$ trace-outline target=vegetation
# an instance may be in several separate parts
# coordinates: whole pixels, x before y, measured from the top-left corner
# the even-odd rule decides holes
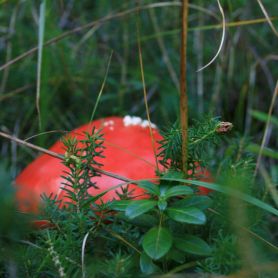
[[[274,0],[256,1],[229,0],[215,1],[189,1],[188,26],[181,36],[181,2],[144,0],[140,1],[114,0],[91,1],[11,0],[0,0],[0,141],[0,277],[146,277],[150,276],[171,277],[178,273],[187,277],[205,277],[221,275],[231,277],[277,277],[278,240],[277,233],[278,202],[277,101],[278,90],[277,75],[277,17],[273,12],[278,9],[278,2]],[[97,187],[94,177],[99,175],[97,158],[102,156],[103,138],[101,130],[92,130],[81,143],[75,138],[63,139],[67,151],[63,161],[68,170],[64,175],[66,196],[71,202],[64,207],[55,195],[41,197],[45,204],[37,216],[18,211],[13,181],[23,168],[37,156],[37,152],[25,144],[17,145],[13,140],[17,137],[47,149],[66,132],[93,119],[114,115],[124,116],[128,114],[149,118],[157,124],[164,139],[160,143],[158,161],[165,169],[158,172],[159,181],[150,180],[136,181],[137,185],[145,190],[147,198],[142,200],[132,200],[121,183],[118,187],[119,199],[106,203],[100,201],[102,195],[90,196],[87,191],[89,187]],[[183,89],[188,95],[188,124],[186,145],[184,139],[184,122],[179,119],[187,114],[180,105],[180,93]],[[181,66],[181,72],[186,74],[186,80],[180,78],[181,37],[187,41],[187,58]],[[47,220],[49,225],[44,229],[33,228],[33,220]],[[214,178],[204,179],[197,174],[206,169]],[[200,186],[210,192],[205,195],[198,194]],[[210,65],[198,71],[211,61]]]

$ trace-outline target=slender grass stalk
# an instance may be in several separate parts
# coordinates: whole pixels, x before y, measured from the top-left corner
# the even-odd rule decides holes
[[[221,13],[222,19],[222,35],[220,44],[217,52],[213,58],[204,66],[201,68],[196,71],[199,72],[203,70],[212,64],[216,59],[219,55],[222,48],[223,48],[225,37],[225,15],[222,7],[219,0],[217,0],[218,6]]]
[[[54,44],[68,37],[69,36],[79,32],[93,27],[99,24],[103,25],[105,23],[111,20],[127,16],[138,11],[139,8],[132,8],[132,9],[112,14],[86,24],[65,32],[49,40],[44,43],[44,47]],[[29,56],[34,54],[38,49],[38,47],[34,47],[29,50],[23,53],[11,60],[4,64],[0,66],[0,71],[2,71],[6,68]],[[245,25],[257,24],[266,22],[267,20],[264,18],[258,18],[260,19],[255,19],[239,21],[227,23],[225,27],[237,27]],[[139,9],[142,10],[172,6],[180,6],[180,2],[165,2],[163,3],[154,3],[149,5],[141,6]],[[224,25],[220,24],[217,24],[215,25],[208,25],[200,27],[192,28],[189,30],[208,30],[220,28]],[[191,4],[188,5],[193,9],[200,10],[205,13],[207,13],[213,16],[215,15],[208,11],[195,6]],[[163,32],[163,34],[172,34],[172,33],[176,34],[180,30],[172,30],[168,32]],[[270,20],[274,21],[278,19],[277,17],[271,17]]]
[[[111,62],[112,57],[113,55],[113,51],[111,51],[111,53],[109,57],[107,66],[103,82],[102,83],[101,88],[96,101],[93,111],[91,116],[90,121],[93,121],[93,119],[101,97],[105,86],[109,70]]]
[[[138,12],[138,10],[145,10],[155,8],[161,8],[171,6],[180,6],[180,2],[163,2],[165,3],[157,2],[159,3],[155,3],[134,8],[128,10],[124,10],[119,12],[112,13],[97,20],[93,21],[81,26],[79,26],[71,30],[64,32],[61,34],[47,41],[43,44],[44,47],[47,46],[54,44],[65,38],[69,36],[87,29],[92,28],[97,25],[102,25],[114,19],[122,18],[123,17]],[[36,46],[25,52],[21,54],[15,58],[6,63],[1,66],[0,67],[0,71],[4,70],[4,69],[29,56],[33,54],[38,51],[38,46]]]
[[[254,173],[254,177],[256,176],[258,171],[262,156],[262,155],[266,142],[267,133],[271,122],[271,117],[274,107],[276,100],[276,99],[278,96],[278,81],[277,79],[276,84],[273,94],[270,106],[268,112],[268,116],[264,132],[262,141],[256,164],[255,172]]]
[[[262,2],[260,1],[262,0],[257,0],[258,3],[263,13],[264,14],[267,21],[270,27],[274,34],[278,37],[278,32],[272,22],[268,14],[268,13],[265,8]]]
[[[158,172],[158,160],[156,152],[154,136],[153,135],[153,131],[151,125],[150,115],[147,97],[146,87],[145,80],[144,70],[143,61],[141,44],[140,37],[139,17],[139,12],[138,14],[137,21],[136,20],[137,34],[137,39],[139,56],[140,68],[142,81],[143,87],[144,100],[147,118],[149,125],[149,129],[151,140],[153,150],[155,158],[156,169]]]
[[[82,246],[81,257],[82,273],[82,278],[85,278],[86,277],[85,264],[85,250],[86,244],[89,234],[89,232],[87,232],[83,239]]]
[[[236,27],[255,25],[261,24],[267,22],[267,18],[258,18],[256,19],[244,20],[228,22],[225,23],[225,28],[238,28]],[[167,31],[163,31],[151,35],[147,35],[141,38],[141,42],[150,40],[155,39],[158,37],[169,36],[173,36],[179,33],[181,29],[172,29]],[[193,27],[188,28],[188,32],[197,31],[201,31],[216,30],[222,28],[223,30],[223,25],[222,23],[220,24],[210,24]],[[270,19],[272,23],[273,22],[278,20],[278,17],[272,17],[268,19]],[[0,66],[0,70],[1,72],[1,68]]]
[[[38,146],[20,139],[15,136],[11,135],[8,134],[0,131],[0,137],[2,137],[8,139],[21,145],[35,150],[48,155],[62,160],[64,159],[64,155],[62,155],[44,148]],[[93,169],[101,174],[102,174],[118,179],[128,183],[130,183],[134,182],[134,181],[125,177],[115,174],[97,168]]]
[[[187,47],[188,20],[188,0],[182,0],[182,17],[181,28],[182,28],[181,35],[180,63],[180,117],[182,136],[182,169],[185,175],[187,173],[187,169],[188,143],[188,99],[187,90],[186,73],[187,61],[186,57]]]
[[[38,50],[37,72],[37,77],[36,96],[36,107],[38,115],[39,125],[39,129],[42,130],[41,114],[40,107],[40,99],[41,79],[42,59],[42,58],[44,42],[44,38],[45,20],[45,6],[46,2],[47,1],[43,0],[40,5],[39,27]]]

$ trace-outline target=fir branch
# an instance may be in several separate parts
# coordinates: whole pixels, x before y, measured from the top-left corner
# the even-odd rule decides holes
[[[210,119],[208,118],[196,123],[188,129],[188,162],[187,166],[188,170],[194,170],[195,166],[195,162],[201,162],[204,151],[210,144],[217,144],[219,141],[219,135],[225,133],[232,128],[231,123],[221,122],[215,118]],[[160,143],[160,151],[159,155],[160,159],[160,163],[165,167],[170,168],[177,170],[182,170],[183,165],[182,158],[182,133],[181,129],[176,122],[172,127],[168,128],[163,134],[164,139]],[[224,128],[225,126],[225,132],[220,132]]]
[[[100,175],[93,166],[101,168],[102,164],[96,161],[96,158],[105,158],[102,154],[104,148],[103,144],[104,140],[102,134],[94,128],[93,128],[91,133],[84,132],[85,139],[79,141],[75,138],[64,138],[63,142],[67,150],[65,156],[64,165],[70,170],[65,172],[66,174],[63,178],[67,181],[63,184],[66,186],[62,188],[66,193],[66,196],[73,201],[74,204],[78,213],[87,206],[87,200],[91,197],[87,190],[92,187],[97,188],[96,184],[92,182],[92,178]]]

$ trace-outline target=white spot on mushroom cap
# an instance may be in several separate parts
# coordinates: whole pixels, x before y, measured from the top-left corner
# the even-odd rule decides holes
[[[114,121],[112,120],[110,120],[103,123],[104,128],[105,127],[112,126],[114,125]]]
[[[149,124],[148,120],[143,120],[139,117],[135,116],[130,116],[128,115],[123,118],[124,127],[125,126],[142,126],[140,127],[145,128],[149,126]],[[151,127],[154,128],[156,128],[156,125],[152,123],[151,122]]]

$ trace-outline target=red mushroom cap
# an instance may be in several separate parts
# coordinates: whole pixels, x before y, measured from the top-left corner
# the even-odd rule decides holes
[[[70,132],[67,136],[74,137],[78,140],[86,139],[84,132],[91,132],[92,128],[100,129],[104,136],[104,147],[103,154],[105,158],[97,158],[96,160],[103,165],[100,169],[120,175],[133,180],[147,179],[155,178],[155,157],[148,125],[148,121],[135,117],[127,116],[123,118],[117,117],[110,117],[93,121],[78,128]],[[15,183],[17,187],[17,199],[19,203],[19,210],[27,212],[37,212],[42,194],[51,195],[49,194],[57,195],[61,201],[66,192],[62,190],[65,180],[61,177],[67,169],[61,160],[50,156],[46,154],[42,154],[24,169],[21,174],[17,177]],[[92,195],[97,195],[108,189],[121,183],[123,181],[107,176],[103,175],[100,177],[94,177],[93,180],[97,185],[99,189],[91,188],[87,191]],[[203,181],[210,182],[213,180],[209,171],[197,165],[195,174],[195,178]],[[134,184],[130,184],[128,188],[131,197],[141,199],[146,197],[144,190]],[[118,189],[114,189],[105,194],[101,199],[104,203],[119,198],[117,194]],[[61,154],[65,155],[65,147],[59,139],[49,150]],[[159,146],[157,142],[163,139],[153,124],[152,129],[155,142],[154,146],[156,151]],[[199,193],[205,195],[212,191],[203,187],[199,187]]]
[[[143,121],[138,117],[133,117],[127,116],[123,118],[117,117],[110,117],[93,121],[92,123],[86,124],[70,132],[68,136],[76,137],[79,140],[84,138],[84,131],[91,132],[92,128],[101,129],[104,136],[104,144],[105,148],[103,152],[104,158],[99,158],[96,160],[104,165],[100,168],[134,180],[150,178],[155,178],[155,157],[147,121]],[[17,177],[15,183],[17,187],[17,196],[20,210],[36,212],[40,201],[40,197],[43,193],[47,195],[53,194],[58,195],[58,199],[61,199],[65,192],[61,188],[65,181],[61,176],[67,168],[63,165],[61,160],[50,156],[46,154],[42,154],[24,169],[22,173]],[[96,182],[99,189],[90,188],[88,192],[92,195],[96,195],[123,182],[117,179],[103,175],[100,177],[94,177],[92,181]],[[62,142],[58,140],[49,150],[61,154],[65,154],[65,148]],[[129,190],[131,194],[135,198],[144,194],[144,190],[134,185],[129,185]],[[111,190],[101,198],[105,202],[119,198],[115,190]],[[162,137],[153,125],[153,135],[155,142],[155,149],[158,149],[158,142]]]

